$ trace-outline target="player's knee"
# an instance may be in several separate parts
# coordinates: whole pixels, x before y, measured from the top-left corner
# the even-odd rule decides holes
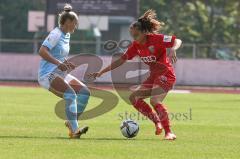
[[[138,97],[134,94],[136,93],[132,93],[129,97],[130,102],[133,104],[138,100]]]
[[[66,100],[70,100],[75,101],[77,99],[77,95],[73,89],[69,88],[64,92],[63,98]]]
[[[79,95],[80,95],[87,100],[88,100],[91,94],[89,89],[86,87],[82,87],[78,94]]]
[[[162,100],[159,99],[154,97],[151,97],[150,99],[150,103],[153,107],[154,106],[158,104],[161,104],[162,106]]]
[[[129,101],[133,104],[135,100],[135,95],[134,97],[133,92],[129,97]]]
[[[83,87],[82,89],[84,93],[86,96],[90,96],[91,94],[90,90],[86,87]]]
[[[159,103],[157,102],[159,101],[154,100],[156,99],[150,98],[150,103],[153,107],[154,106]]]
[[[85,87],[81,88],[81,89],[77,95],[77,101],[78,113],[82,113],[84,110],[88,102],[90,95],[90,90],[86,87]]]
[[[150,100],[150,104],[153,105],[155,105],[156,104],[154,100],[151,98]]]

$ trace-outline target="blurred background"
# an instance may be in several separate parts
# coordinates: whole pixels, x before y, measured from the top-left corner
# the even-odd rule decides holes
[[[10,0],[8,1],[0,0],[0,81],[36,81],[39,59],[38,50],[43,40],[53,28],[57,26],[57,21],[58,15],[62,10],[65,3],[70,3],[73,7],[73,11],[77,12],[79,16],[79,26],[77,31],[72,35],[70,55],[81,54],[86,54],[96,55],[102,58],[104,66],[110,63],[113,54],[118,53],[123,53],[131,39],[128,30],[129,25],[148,9],[152,9],[156,10],[159,20],[163,21],[166,25],[160,33],[173,35],[174,34],[185,42],[182,47],[178,52],[179,61],[175,66],[177,77],[177,85],[204,86],[227,86],[236,87],[240,86],[240,26],[240,4],[239,0],[211,0],[207,1],[197,0],[135,0],[34,0]],[[115,79],[120,83],[140,83],[144,78],[131,79]],[[115,41],[110,47],[116,43],[119,47],[109,50],[104,49],[104,44],[110,40]],[[100,83],[112,83],[111,73],[95,82]],[[123,68],[128,70],[133,66],[135,70],[145,68],[144,64],[133,65],[129,65],[129,68]],[[74,73],[78,78],[83,78],[84,68],[81,68]],[[132,73],[136,77],[142,75],[142,71]],[[92,60],[86,55],[85,60]],[[138,58],[134,61],[139,63]]]

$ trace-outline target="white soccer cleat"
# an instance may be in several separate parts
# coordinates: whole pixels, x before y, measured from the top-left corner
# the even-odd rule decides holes
[[[168,133],[166,134],[164,139],[167,140],[175,140],[177,138],[176,135],[170,132],[171,133]]]

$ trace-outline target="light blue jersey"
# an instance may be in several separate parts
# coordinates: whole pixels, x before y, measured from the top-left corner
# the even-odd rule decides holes
[[[53,30],[52,30],[48,36],[44,41],[42,45],[43,46],[47,47],[49,49],[49,53],[55,58],[62,62],[63,62],[68,55],[69,53],[70,48],[69,44],[70,40],[70,33],[65,33],[60,30],[61,29],[57,27]],[[43,59],[42,59],[40,63],[39,72],[38,71],[38,76],[41,77],[50,73],[54,71],[57,67],[57,65],[51,63]]]

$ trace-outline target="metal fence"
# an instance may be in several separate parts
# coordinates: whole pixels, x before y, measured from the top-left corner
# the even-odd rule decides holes
[[[20,39],[0,39],[1,46],[0,48],[0,52],[9,53],[13,52],[16,53],[22,53],[37,54],[38,50],[41,45],[43,41],[44,40],[28,39],[24,39],[26,40]],[[71,54],[76,54],[80,52],[88,53],[92,53],[95,54],[96,50],[96,42],[94,41],[71,41]]]
[[[214,59],[233,60],[240,60],[240,44],[183,44],[183,46],[178,52],[178,56],[182,58],[190,58],[197,59],[201,58],[202,59],[206,58],[210,59]]]
[[[182,47],[179,49],[178,53],[178,57],[180,58],[201,59],[207,58],[208,59],[213,59],[234,60],[240,60],[240,44],[194,44],[184,43]],[[13,52],[16,53],[22,53],[37,54],[37,52],[43,40],[27,39],[0,39],[0,52],[9,53]],[[71,41],[71,54],[85,53],[96,54],[96,41]],[[101,42],[101,54],[104,55],[110,55],[114,53],[115,52],[106,52],[103,48],[104,42],[105,41]]]

